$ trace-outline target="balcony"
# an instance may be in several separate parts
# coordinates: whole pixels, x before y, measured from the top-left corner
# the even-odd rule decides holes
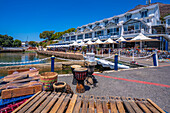
[[[124,34],[130,34],[141,33],[141,30],[131,30],[129,31],[124,31],[123,35]]]

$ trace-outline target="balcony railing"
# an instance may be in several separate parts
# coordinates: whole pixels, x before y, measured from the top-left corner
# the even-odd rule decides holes
[[[129,31],[124,31],[124,34],[130,34],[141,33],[141,30],[133,30]]]

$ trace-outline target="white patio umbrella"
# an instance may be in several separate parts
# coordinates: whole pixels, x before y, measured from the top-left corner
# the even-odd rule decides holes
[[[104,44],[108,44],[117,43],[114,41],[110,38],[108,38],[105,42],[104,40]]]
[[[86,44],[82,41],[83,42],[79,43],[79,46],[86,46],[88,45],[84,45]]]
[[[102,44],[104,43],[99,39],[97,39],[93,44],[95,45]]]
[[[72,43],[74,44],[69,44],[69,46],[76,46],[80,45],[76,42]]]
[[[87,45],[93,45],[93,43],[90,39],[86,44]],[[93,49],[92,47],[92,51],[93,53]]]
[[[122,46],[122,43],[120,42],[126,42],[126,40],[121,36],[120,38],[115,41],[121,43]]]
[[[142,41],[160,41],[156,39],[154,39],[147,37],[141,33],[139,35],[129,41],[130,42],[140,42],[140,49],[142,49]]]
[[[120,38],[115,41],[119,42],[126,42],[126,40],[121,36]]]
[[[93,42],[90,40],[85,44],[89,45],[93,45]]]

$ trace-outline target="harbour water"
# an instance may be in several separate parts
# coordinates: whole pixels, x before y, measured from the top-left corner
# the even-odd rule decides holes
[[[31,51],[29,52],[16,52],[4,53],[0,53],[0,62],[6,62],[10,63],[15,62],[24,62],[36,60],[42,59],[48,57],[46,56],[37,54],[36,52]],[[47,60],[39,62],[26,63],[26,64],[16,64],[18,65],[23,65],[34,64],[45,63],[49,61]],[[17,65],[15,64],[0,64],[0,67],[5,66],[10,66]]]

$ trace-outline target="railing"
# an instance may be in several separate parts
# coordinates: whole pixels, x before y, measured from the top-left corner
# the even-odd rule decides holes
[[[50,59],[52,57],[47,57],[47,58],[36,60],[31,61],[19,62],[0,62],[0,65],[9,65],[22,64],[26,64],[30,63],[39,62]]]
[[[140,33],[142,31],[140,30],[132,30],[130,31],[124,31],[124,34],[129,34]]]
[[[3,47],[3,50],[24,50],[24,48],[20,47]]]

